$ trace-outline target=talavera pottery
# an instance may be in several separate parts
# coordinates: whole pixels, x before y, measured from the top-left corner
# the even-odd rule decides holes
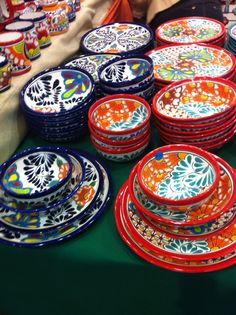
[[[235,249],[236,220],[231,221],[226,227],[207,236],[204,236],[199,239],[194,239],[187,237],[184,238],[164,233],[143,221],[141,217],[138,214],[134,205],[129,197],[128,190],[127,185],[124,194],[122,206],[122,212],[125,219],[126,226],[128,226],[134,239],[139,240],[146,248],[163,255],[173,258],[183,258],[183,259],[196,261],[206,259],[215,258],[232,253]]]
[[[129,192],[131,199],[138,211],[149,217],[154,222],[168,226],[179,228],[193,228],[197,226],[207,224],[217,219],[228,212],[232,208],[235,201],[236,193],[234,181],[235,181],[235,172],[225,161],[217,157],[216,158],[220,168],[220,180],[215,190],[209,199],[201,205],[193,209],[190,208],[184,212],[183,211],[175,212],[168,209],[165,205],[159,206],[148,197],[141,189],[137,179],[137,165],[132,171],[129,177]]]
[[[185,211],[185,206],[190,206],[193,208],[203,203],[206,199],[210,197],[218,185],[220,177],[220,171],[219,166],[215,158],[210,154],[200,149],[193,146],[183,145],[170,145],[158,148],[152,151],[143,158],[138,165],[137,170],[137,175],[139,184],[144,193],[148,195],[153,200],[159,204],[168,206],[174,211]]]
[[[13,76],[17,76],[25,73],[31,70],[31,63],[25,53],[25,46],[23,34],[19,33],[21,32],[11,31],[13,32],[1,32],[0,35],[0,55],[2,55],[6,57],[9,61],[11,65],[11,73]]]
[[[5,91],[9,89],[11,85],[11,65],[6,57],[1,55],[0,58],[0,93]]]
[[[172,258],[168,256],[158,254],[144,246],[140,241],[135,239],[130,232],[124,221],[122,209],[122,205],[124,189],[124,184],[116,198],[115,207],[115,219],[117,228],[119,233],[121,237],[124,241],[137,255],[151,263],[158,266],[172,271],[183,272],[197,273],[204,272],[208,272],[222,269],[233,265],[236,263],[236,259],[235,252],[215,258],[211,259],[194,261],[180,258]]]
[[[1,168],[0,179],[0,185],[2,190],[8,195],[15,198],[18,202],[31,201],[36,203],[40,201],[42,197],[46,196],[49,198],[60,198],[60,194],[65,190],[69,183],[72,171],[72,164],[70,159],[66,152],[62,148],[56,147],[37,147],[35,148],[27,149],[15,155],[4,163]]]
[[[82,218],[76,219],[72,222],[58,229],[54,229],[46,231],[35,233],[25,231],[21,231],[8,227],[1,223],[0,226],[0,241],[9,245],[20,247],[40,247],[45,246],[63,241],[68,239],[84,231],[88,228],[95,222],[96,222],[101,215],[104,211],[110,199],[111,195],[111,178],[107,170],[104,165],[99,162],[98,164],[102,172],[103,176],[103,184],[98,198],[94,205],[85,212]],[[88,158],[87,154],[85,158]]]
[[[0,221],[7,225],[21,230],[28,230],[34,232],[57,228],[64,226],[75,219],[81,218],[88,209],[91,208],[96,201],[101,191],[101,187],[103,183],[103,178],[99,167],[96,162],[89,159],[82,155],[78,155],[82,158],[85,169],[85,174],[84,179],[80,187],[72,197],[66,202],[57,207],[50,209],[49,211],[43,212],[20,213],[12,212],[5,210],[0,211]],[[74,159],[76,158],[76,154],[74,154]]]
[[[98,101],[93,104],[88,113],[89,121],[92,127],[97,131],[97,130],[106,136],[107,135],[111,135],[120,136],[129,134],[133,134],[138,131],[143,129],[143,127],[147,125],[150,119],[151,112],[148,103],[143,100],[143,99],[136,96],[125,94],[117,94],[117,95],[105,97]]]
[[[45,6],[43,6],[43,10],[47,18],[48,25],[50,34],[52,36],[62,34],[68,31],[69,29],[69,21],[67,13],[68,7],[65,1],[54,4]]]
[[[144,53],[149,47],[153,46],[153,32],[147,25],[135,23],[124,23],[114,23],[105,25],[94,29],[85,34],[81,39],[81,44],[80,49],[85,52],[92,53],[106,53],[123,54],[140,53]]]
[[[170,44],[167,46],[162,46],[147,53],[148,56],[153,60],[154,68],[154,75],[157,83],[160,82],[166,84],[185,79],[193,78],[199,76],[204,76],[228,78],[235,69],[235,58],[231,53],[224,49],[214,45],[196,44]]]
[[[185,18],[180,18],[168,21],[162,24],[157,28],[155,32],[156,38],[158,40],[164,41],[166,43],[187,43],[202,42],[211,43],[215,40],[225,35],[226,31],[224,24],[216,20],[205,17],[183,17]]]

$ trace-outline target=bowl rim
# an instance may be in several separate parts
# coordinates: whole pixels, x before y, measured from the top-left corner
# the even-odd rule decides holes
[[[56,147],[50,146],[37,146],[39,147],[34,147],[26,149],[14,155],[1,165],[0,178],[0,186],[3,191],[10,196],[19,199],[29,199],[29,201],[35,198],[45,197],[46,196],[56,191],[61,188],[68,183],[72,173],[72,163],[70,158],[66,151],[63,147],[55,146]],[[24,194],[18,194],[12,191],[6,187],[2,181],[5,174],[8,168],[14,163],[18,160],[23,158],[31,154],[37,153],[38,152],[49,152],[54,153],[57,155],[59,155],[65,159],[69,166],[69,168],[66,176],[60,181],[55,185],[51,187],[45,191],[41,192],[30,193]]]
[[[102,98],[97,101],[89,108],[88,115],[88,119],[91,125],[94,129],[109,135],[126,135],[130,133],[132,133],[141,129],[149,122],[151,115],[151,109],[147,101],[144,99],[138,96],[129,94],[114,94],[112,95],[106,96]],[[121,99],[127,99],[131,101],[136,101],[142,104],[147,110],[148,111],[146,119],[139,125],[134,128],[126,130],[115,131],[113,130],[106,130],[102,128],[97,126],[93,121],[93,118],[92,118],[94,110],[99,106],[104,103],[108,101],[113,101],[118,100]]]
[[[224,79],[220,78],[216,78],[214,79],[210,77],[204,77],[196,77],[192,79],[188,79],[182,80],[178,82],[175,82],[163,88],[155,94],[155,95],[152,102],[152,110],[154,115],[157,116],[165,118],[166,120],[184,122],[192,123],[208,121],[209,119],[213,119],[223,115],[223,114],[228,112],[231,109],[236,108],[236,84],[231,81]],[[157,104],[159,99],[163,97],[164,95],[165,94],[171,90],[175,90],[179,87],[188,85],[189,84],[194,84],[199,82],[204,82],[208,83],[209,82],[214,84],[218,84],[222,86],[229,87],[233,90],[234,94],[234,98],[235,102],[230,106],[224,110],[220,112],[213,114],[209,116],[197,118],[175,118],[167,116],[157,110],[157,108],[156,104]]]
[[[202,149],[192,145],[182,144],[172,144],[157,148],[148,153],[140,162],[137,168],[137,175],[139,184],[144,193],[153,200],[161,204],[165,204],[169,206],[185,206],[193,204],[200,202],[210,196],[216,188],[218,184],[220,177],[220,168],[214,156]],[[178,200],[161,197],[151,192],[143,183],[141,174],[142,170],[146,163],[155,157],[156,153],[161,152],[173,152],[178,150],[179,152],[180,150],[191,153],[196,154],[202,157],[207,160],[212,167],[215,173],[215,177],[213,182],[209,188],[197,195],[192,197],[187,198],[183,198]]]

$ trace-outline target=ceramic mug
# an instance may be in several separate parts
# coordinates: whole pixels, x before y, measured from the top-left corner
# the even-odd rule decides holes
[[[75,2],[76,12],[80,11],[81,7],[80,2],[80,0],[75,0]]]
[[[42,49],[48,47],[50,44],[51,46],[51,39],[48,25],[46,16],[44,12],[29,12],[31,13],[26,13],[22,15],[19,16],[19,20],[22,21],[30,21],[34,23],[36,32],[38,39],[40,48]]]
[[[63,0],[59,2],[63,2],[67,4],[67,10],[66,10],[69,21],[70,22],[74,21],[76,17],[76,1],[74,0]]]
[[[25,45],[26,49],[26,53],[28,57],[30,60],[34,60],[40,57],[41,54],[38,40],[34,25],[35,24],[29,21],[18,21],[9,24],[4,28],[8,31],[17,31],[21,32],[24,36]]]
[[[0,93],[5,91],[10,88],[11,82],[11,66],[8,60],[5,56],[0,55]]]
[[[67,14],[68,7],[66,3],[65,2],[61,2],[54,5],[48,5],[43,7],[43,10],[46,14],[49,27],[50,35],[52,35],[52,36],[61,34],[67,32],[69,28],[69,22]]]
[[[14,31],[15,32],[4,32],[0,33],[0,55],[4,55],[9,61],[11,65],[11,67],[12,75],[15,76],[23,74],[27,72],[31,69],[31,63],[25,53],[25,46],[24,37],[22,33]]]

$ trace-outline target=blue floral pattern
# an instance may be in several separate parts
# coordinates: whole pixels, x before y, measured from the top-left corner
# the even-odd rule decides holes
[[[179,107],[180,110],[188,115],[188,117],[198,118],[210,116],[223,111],[228,107],[224,105],[214,107],[205,103],[191,103],[189,104],[181,104]]]
[[[169,244],[164,246],[164,248],[172,252],[178,253],[181,254],[202,254],[210,251],[208,244],[205,240],[193,241],[189,241],[177,239],[172,240]]]

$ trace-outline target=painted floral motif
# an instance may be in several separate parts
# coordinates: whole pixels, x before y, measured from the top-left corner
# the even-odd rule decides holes
[[[172,251],[176,253],[185,254],[202,254],[210,251],[209,247],[208,249],[208,244],[205,240],[201,241],[188,241],[177,239],[175,239],[167,245],[164,248],[170,251]]]
[[[180,53],[179,58],[181,60],[195,60],[201,63],[204,63],[212,61],[212,56],[208,51],[207,49],[204,49],[200,50],[191,51],[184,53]]]
[[[183,30],[183,28],[179,26],[175,26],[171,28],[167,28],[163,29],[163,34],[168,38],[176,37],[180,35],[180,34]]]
[[[181,105],[180,104],[179,109],[185,113],[186,113],[186,116],[195,118],[199,118],[213,115],[223,111],[228,107],[224,105],[216,107],[212,107],[211,105],[205,104],[197,103],[193,104],[190,103],[190,104]]]
[[[62,74],[63,79],[64,77],[64,82],[66,90],[62,95],[63,98],[67,99],[71,97],[74,93],[80,94],[86,92],[90,84],[90,82],[88,81],[86,76],[81,73],[76,73],[68,71],[64,71]]]
[[[74,198],[76,202],[79,206],[83,206],[89,201],[92,199],[95,193],[95,191],[91,183],[91,186],[84,186],[75,194]]]
[[[9,224],[10,225],[16,226],[20,228],[27,228],[34,229],[39,227],[40,225],[40,221],[38,215],[39,214],[23,214],[19,212],[18,213],[10,215],[6,215],[2,216],[3,221]]]
[[[196,36],[200,39],[208,39],[217,35],[217,31],[213,29],[207,28],[203,28],[205,29],[201,29],[198,35]]]
[[[168,68],[164,68],[158,69],[158,73],[161,78],[165,80],[172,81],[176,80],[180,80],[194,77],[195,75],[194,71],[189,69],[190,70],[184,70],[178,69],[171,67],[166,67]]]

